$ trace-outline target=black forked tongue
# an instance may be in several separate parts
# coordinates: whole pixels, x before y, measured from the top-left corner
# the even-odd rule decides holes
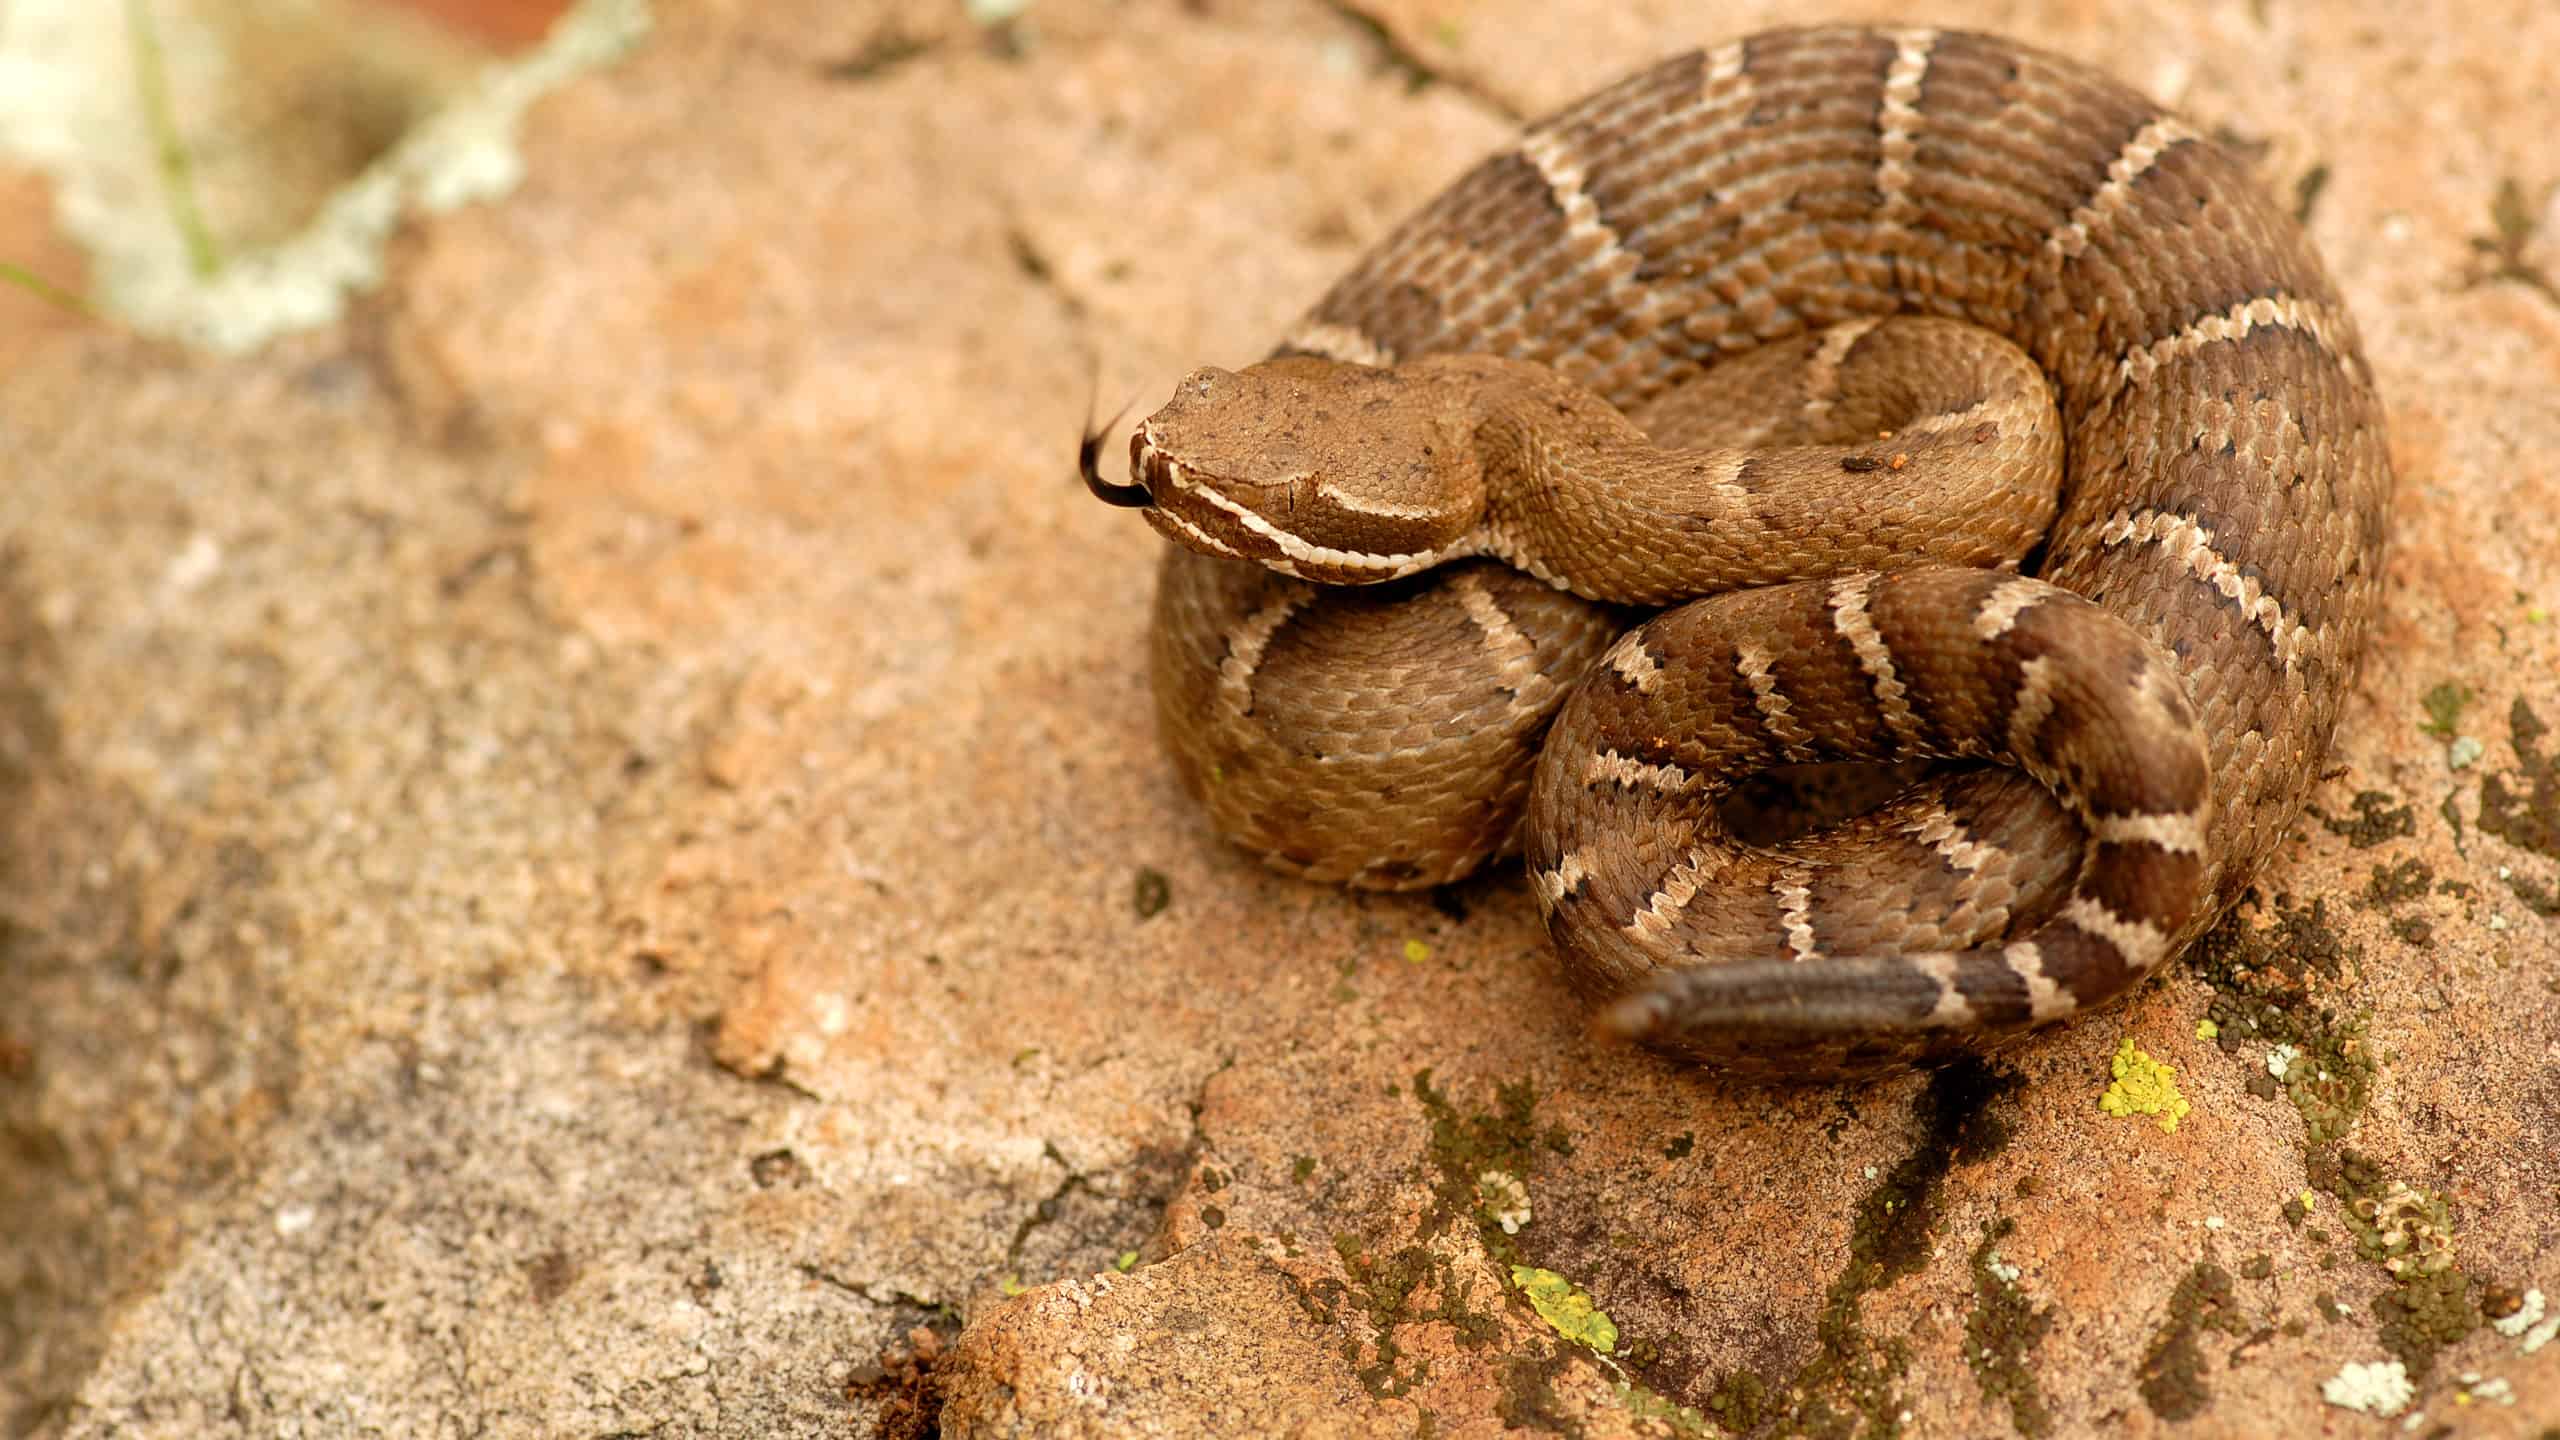
[[[1099,457],[1104,438],[1126,411],[1127,407],[1097,428],[1089,425],[1081,439],[1079,453],[1079,469],[1086,487],[1093,496],[1107,504],[1121,508],[1146,508],[1153,504],[1152,495],[1142,483],[1116,483],[1105,480],[1100,473]]]

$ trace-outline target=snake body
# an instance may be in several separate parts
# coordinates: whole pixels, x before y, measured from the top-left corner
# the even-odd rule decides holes
[[[2236,157],[2101,73],[2008,40],[1947,30],[1830,28],[1772,32],[1665,60],[1544,120],[1460,179],[1354,265],[1261,367],[1199,374],[1132,439],[1132,483],[1088,482],[1171,537],[1154,620],[1159,716],[1179,770],[1227,835],[1299,875],[1382,887],[1439,884],[1517,841],[1559,953],[1615,1029],[1683,1055],[1769,1074],[1838,1074],[1984,1044],[2119,994],[2224,914],[2294,823],[2323,760],[2376,603],[2392,483],[2380,404],[2351,319],[2309,242]],[[1937,756],[2017,766],[1934,773],[1890,804],[1781,850],[1738,843],[1715,808],[1741,775],[1768,766]],[[2048,445],[1997,379],[1954,380],[1921,316],[1980,328],[2046,379],[2058,417]],[[1643,606],[1713,594],[1627,632]],[[2042,490],[1999,467],[2059,468]],[[1709,448],[1738,428],[1757,451]]]

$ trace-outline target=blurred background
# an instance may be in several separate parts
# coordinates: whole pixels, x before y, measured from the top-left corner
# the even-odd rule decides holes
[[[371,273],[369,251],[393,213],[391,168],[426,186],[443,167],[448,205],[460,189],[485,194],[493,155],[464,153],[481,135],[453,132],[400,161],[392,153],[429,117],[483,93],[505,110],[502,89],[570,8],[570,0],[9,0],[0,6],[0,163],[0,204],[0,360],[38,332],[74,322],[84,304],[126,315],[143,328],[236,349],[325,312],[342,285]],[[344,195],[371,168],[382,182]]]

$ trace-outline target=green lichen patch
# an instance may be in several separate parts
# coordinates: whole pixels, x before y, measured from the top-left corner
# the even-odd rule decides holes
[[[1991,1102],[2017,1086],[2017,1077],[1979,1062],[1963,1062],[1935,1072],[1914,1105],[1926,1142],[1896,1165],[1861,1199],[1852,1226],[1849,1264],[1841,1283],[1861,1295],[1918,1271],[1929,1257],[1942,1181],[1955,1166],[1977,1163],[2005,1149],[2009,1136],[2007,1122],[1991,1110]]]
[[[2360,1019],[2334,1020],[2306,1034],[2310,1047],[2286,1058],[2279,1080],[2285,1094],[2305,1121],[2307,1142],[2316,1146],[2344,1139],[2369,1101],[2376,1067],[2371,1060]]]
[[[2382,1344],[2412,1379],[2423,1379],[2438,1352],[2481,1324],[2467,1278],[2454,1258],[2450,1220],[2440,1199],[2381,1174],[2382,1169],[2343,1145],[2369,1101],[2377,1069],[2359,1018],[2326,997],[2352,958],[2317,901],[2305,910],[2278,896],[2273,926],[2229,919],[2195,947],[2196,968],[2214,988],[2212,1011],[2223,1049],[2249,1063],[2252,1094],[2289,1099],[2304,1123],[2304,1159],[2312,1186],[2284,1206],[2284,1215],[2315,1246],[2328,1242],[2311,1215],[2328,1210],[2319,1190],[2335,1199],[2359,1257],[2381,1267],[2392,1284],[2372,1306]],[[2178,1314],[2207,1314],[2218,1328],[2238,1325],[2227,1309],[2227,1275],[2216,1281],[2200,1267],[2145,1365],[2145,1398],[2169,1420],[2182,1420],[2172,1409],[2202,1406],[2202,1380],[2193,1340],[2204,1325],[2181,1325]],[[2441,886],[2420,869],[2376,867],[2367,900],[2387,907]],[[2313,1310],[2324,1320],[2346,1320],[2335,1298],[2324,1290]],[[2322,1253],[2316,1263],[2324,1272],[2341,1265],[2341,1253]]]
[[[2408,805],[2392,806],[2393,797],[2384,791],[2364,790],[2353,797],[2354,815],[2333,818],[2321,813],[2318,817],[2327,830],[2346,839],[2353,849],[2367,849],[2394,839],[2414,835],[2414,807]]]
[[[1913,1104],[1917,1133],[1911,1151],[1863,1195],[1851,1217],[1850,1260],[1829,1288],[1816,1322],[1816,1353],[1794,1375],[1776,1383],[1741,1369],[1722,1374],[1697,1408],[1684,1407],[1637,1383],[1618,1390],[1630,1413],[1681,1434],[1752,1433],[1802,1435],[1824,1440],[1889,1440],[1901,1434],[1902,1384],[1912,1358],[1904,1340],[1867,1334],[1861,1317],[1864,1296],[1922,1268],[1930,1259],[1948,1173],[1998,1154],[2008,1141],[2008,1125],[1993,1102],[2017,1083],[2016,1077],[1973,1059],[1937,1071]],[[1594,1297],[1520,1253],[1521,1237],[1506,1236],[1478,1202],[1484,1175],[1494,1171],[1527,1178],[1551,1155],[1571,1152],[1566,1135],[1538,1122],[1536,1090],[1526,1081],[1498,1086],[1490,1109],[1472,1110],[1436,1085],[1426,1070],[1410,1086],[1432,1125],[1428,1156],[1439,1177],[1432,1225],[1470,1223],[1556,1335],[1542,1355],[1535,1346],[1507,1358],[1497,1412],[1508,1426],[1572,1432],[1580,1426],[1556,1386],[1600,1346],[1616,1347],[1629,1370],[1646,1370],[1658,1350],[1641,1337],[1628,1344]],[[2045,1405],[2025,1365],[2051,1320],[2019,1297],[1980,1304],[1975,1346],[1991,1359],[1985,1393],[1999,1393],[2027,1435],[2045,1434]],[[1424,1306],[1438,1282],[1413,1274],[1423,1255],[1370,1260],[1355,1238],[1336,1242],[1355,1281],[1333,1303],[1363,1308],[1381,1336],[1393,1325],[1441,1318],[1449,1303]],[[1351,1360],[1364,1383],[1380,1393],[1404,1393],[1421,1381],[1420,1363],[1397,1350],[1355,1344]]]
[[[1709,1395],[1704,1410],[1719,1424],[1738,1435],[1755,1431],[1776,1414],[1769,1387],[1758,1375],[1738,1369],[1721,1376]]]
[[[1826,1440],[1884,1440],[1901,1434],[1901,1380],[1909,1365],[1909,1348],[1899,1339],[1877,1339],[1863,1329],[1863,1297],[1921,1268],[1930,1256],[1946,1176],[1956,1166],[1978,1163],[2005,1148],[2010,1130],[1992,1103],[2018,1083],[2016,1076],[1970,1058],[1935,1072],[1914,1103],[1921,1133],[1913,1151],[1891,1168],[1861,1199],[1852,1220],[1848,1263],[1829,1287],[1817,1319],[1815,1354],[1769,1403],[1769,1413],[1782,1418],[1780,1433],[1800,1433]]]
[[[2526,251],[2535,234],[2535,204],[2528,200],[2520,183],[2512,177],[2503,177],[2490,202],[2490,234],[2470,237],[2476,261],[2467,283],[2475,285],[2502,282],[2520,283],[2537,290],[2556,303],[2560,303],[2560,290],[2541,269],[2526,259]]]
[[[2191,954],[2191,962],[2220,995],[2270,1002],[2283,1009],[2308,999],[2312,981],[2341,979],[2348,956],[2344,940],[2331,925],[2325,898],[2300,907],[2281,894],[2270,908],[2271,924],[2259,927],[2236,913],[2200,939]],[[2244,1016],[2239,1037],[2230,1037],[2233,1021],[2218,1010],[2214,1016],[2228,1038],[2248,1039],[2259,1032]]]
[[[2236,1337],[2245,1332],[2229,1274],[2214,1262],[2200,1261],[2181,1279],[2172,1294],[2168,1314],[2147,1348],[2138,1372],[2137,1388],[2149,1408],[2163,1420],[2183,1421],[2202,1413],[2212,1398],[2205,1380],[2206,1361],[2200,1341],[2206,1330],[2219,1330]]]
[[[1136,872],[1132,889],[1132,909],[1140,920],[1150,919],[1164,911],[1171,904],[1171,889],[1168,877],[1151,867],[1142,867]]]
[[[1630,1415],[1639,1420],[1655,1422],[1667,1428],[1671,1434],[1707,1440],[1722,1433],[1697,1408],[1681,1405],[1642,1386],[1631,1382],[1621,1382],[1616,1388],[1617,1397]]]
[[[1411,1087],[1431,1126],[1426,1155],[1439,1176],[1426,1229],[1435,1234],[1454,1224],[1471,1224],[1491,1257],[1514,1275],[1552,1276],[1523,1255],[1518,1237],[1501,1226],[1507,1207],[1480,1204],[1480,1189],[1488,1176],[1500,1176],[1505,1197],[1516,1196],[1526,1214],[1526,1180],[1547,1156],[1571,1154],[1571,1141],[1560,1127],[1541,1126],[1536,1118],[1537,1091],[1529,1080],[1497,1084],[1491,1110],[1467,1110],[1435,1085],[1427,1068],[1414,1076]],[[1508,1426],[1570,1433],[1580,1426],[1556,1394],[1554,1386],[1607,1324],[1609,1347],[1616,1345],[1614,1325],[1586,1294],[1587,1316],[1549,1293],[1547,1306],[1523,1286],[1533,1309],[1561,1332],[1541,1353],[1517,1353],[1506,1362],[1497,1412]],[[1501,1329],[1493,1317],[1459,1310],[1448,1261],[1442,1260],[1436,1284],[1443,1299],[1431,1310],[1404,1309],[1395,1323],[1438,1320],[1452,1324],[1471,1349],[1493,1342]],[[1420,1360],[1404,1371],[1374,1362],[1354,1370],[1371,1387],[1418,1383]],[[1368,1283],[1369,1292],[1390,1302],[1372,1310],[1372,1321],[1399,1313],[1395,1287]],[[1550,1307],[1580,1330],[1569,1343]],[[1386,1278],[1402,1283],[1402,1271]]]
[[[2509,713],[2510,743],[2519,767],[2513,773],[2488,775],[2482,782],[2479,810],[2479,828],[2533,854],[2560,861],[2560,756],[2545,753],[2541,743],[2550,730],[2520,696],[2514,702]],[[2511,891],[2538,916],[2560,916],[2560,883],[2537,880],[2519,867],[2509,867],[2503,877]]]
[[[1539,1127],[1535,1114],[1537,1096],[1534,1083],[1526,1079],[1497,1085],[1493,1110],[1465,1112],[1433,1084],[1430,1070],[1417,1072],[1412,1087],[1431,1124],[1428,1152],[1439,1175],[1431,1224],[1434,1229],[1461,1218],[1474,1222],[1489,1252],[1505,1265],[1528,1263],[1515,1240],[1478,1204],[1477,1189],[1481,1176],[1496,1171],[1525,1183],[1548,1154],[1570,1154],[1570,1142],[1560,1127]]]
[[[1403,1395],[1429,1379],[1428,1360],[1404,1353],[1399,1335],[1406,1325],[1445,1323],[1464,1348],[1481,1349],[1498,1339],[1501,1327],[1496,1317],[1466,1308],[1454,1263],[1417,1243],[1378,1253],[1360,1235],[1336,1235],[1334,1245],[1350,1283],[1326,1280],[1309,1285],[1299,1300],[1319,1325],[1336,1326],[1347,1312],[1363,1314],[1369,1322],[1370,1340],[1345,1339],[1343,1357],[1368,1393],[1380,1399]]]
[[[2458,1264],[2449,1209],[2440,1196],[2386,1176],[2379,1164],[2344,1145],[2315,1149],[2308,1160],[2312,1182],[2339,1200],[2359,1257],[2379,1266],[2391,1279],[2391,1286],[2372,1302],[2383,1348],[2404,1364],[2411,1379],[2424,1380],[2439,1353],[2484,1323],[2469,1274]]]
[[[2467,686],[2448,681],[2432,686],[2420,700],[2428,718],[2420,727],[2423,732],[2440,739],[2451,741],[2457,734],[2462,712],[2476,696]]]
[[[1965,1318],[1965,1359],[1986,1399],[2004,1402],[2019,1433],[2034,1440],[2051,1433],[2053,1421],[2028,1360],[2053,1327],[2052,1310],[2035,1306],[2016,1283],[2016,1272],[2000,1262],[1996,1245],[2014,1229],[2014,1222],[2005,1216],[1988,1226],[1970,1259],[1974,1298]]]
[[[2434,884],[2433,871],[2422,861],[2412,857],[2389,867],[2373,865],[2367,885],[2358,900],[2366,908],[2389,910],[2428,893]]]
[[[2346,1221],[2362,1255],[2394,1274],[2444,1272],[2455,1262],[2451,1220],[2446,1205],[2439,1196],[2397,1180],[2381,1181],[2377,1169],[2354,1152],[2341,1147],[2339,1173],[2343,1176],[2354,1166],[2358,1177],[2351,1187],[2342,1183],[2338,1192],[2346,1202]]]
[[[1336,1234],[1332,1243],[1344,1277],[1292,1284],[1296,1301],[1317,1324],[1344,1333],[1339,1351],[1366,1392],[1379,1399],[1407,1396],[1431,1380],[1430,1358],[1408,1350],[1415,1326],[1444,1326],[1459,1346],[1474,1352],[1500,1345],[1512,1330],[1499,1311],[1470,1305],[1472,1269],[1434,1243],[1455,1225],[1472,1225],[1498,1259],[1510,1265],[1513,1282],[1555,1335],[1515,1343],[1499,1360],[1502,1390],[1495,1408],[1509,1425],[1567,1433],[1579,1431],[1579,1418],[1557,1393],[1557,1381],[1594,1358],[1616,1372],[1607,1356],[1618,1344],[1614,1324],[1591,1296],[1557,1273],[1525,1263],[1494,1214],[1517,1202],[1525,1222],[1525,1191],[1516,1186],[1547,1155],[1571,1151],[1562,1131],[1536,1124],[1536,1091],[1527,1081],[1496,1086],[1494,1108],[1469,1111],[1438,1087],[1427,1069],[1415,1075],[1411,1087],[1432,1126],[1425,1155],[1440,1177],[1433,1208],[1411,1241],[1354,1233]],[[1314,1157],[1296,1157],[1291,1179],[1306,1184],[1319,1170]],[[1497,1181],[1504,1205],[1479,1205],[1478,1189]],[[1635,1385],[1629,1392],[1675,1413],[1679,1409]],[[1424,1434],[1437,1424],[1425,1411]]]
[[[1619,1333],[1614,1321],[1584,1291],[1558,1272],[1515,1264],[1509,1268],[1513,1284],[1527,1297],[1533,1309],[1560,1335],[1605,1356],[1616,1351]]]
[[[2429,1275],[2409,1275],[2374,1299],[2372,1305],[2384,1350],[2403,1361],[2413,1380],[2425,1380],[2439,1352],[2459,1342],[2483,1322],[2470,1293],[2471,1281],[2466,1271],[2456,1268]]]
[[[2266,1099],[2284,1094],[2303,1116],[2312,1145],[2344,1138],[2368,1101],[2376,1069],[2364,1036],[2362,1019],[2328,999],[2329,982],[2342,976],[2349,953],[2328,921],[2325,900],[2300,908],[2281,895],[2274,905],[2275,923],[2261,928],[2237,916],[2227,919],[2192,948],[2190,964],[2216,991],[2208,1011],[2221,1049],[2251,1066],[2250,1091]],[[2281,1063],[2263,1063],[2272,1052]]]
[[[1909,1347],[1901,1339],[1878,1339],[1864,1333],[1859,1293],[1843,1295],[1837,1285],[1817,1324],[1818,1353],[1786,1386],[1785,1424],[1780,1433],[1803,1434],[1825,1440],[1893,1440],[1901,1434],[1902,1399],[1899,1386],[1909,1367]]]

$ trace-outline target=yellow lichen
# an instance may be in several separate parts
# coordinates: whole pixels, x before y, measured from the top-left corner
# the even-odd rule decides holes
[[[1596,1306],[1589,1295],[1557,1272],[1517,1265],[1510,1268],[1513,1282],[1527,1296],[1536,1312],[1561,1334],[1604,1355],[1614,1352],[1618,1341],[1618,1330],[1610,1317]]]
[[[2112,1116],[2153,1116],[2162,1132],[2174,1133],[2191,1108],[2175,1084],[2173,1067],[2152,1058],[2129,1038],[2122,1040],[2111,1062],[2113,1080],[2100,1099],[2100,1108]]]
[[[1425,941],[1409,938],[1403,942],[1403,953],[1406,960],[1417,963],[1427,960],[1431,953],[1431,948]]]
[[[2219,1027],[2215,1021],[2208,1017],[2198,1020],[2195,1033],[2198,1039],[2210,1041],[2219,1037]]]

